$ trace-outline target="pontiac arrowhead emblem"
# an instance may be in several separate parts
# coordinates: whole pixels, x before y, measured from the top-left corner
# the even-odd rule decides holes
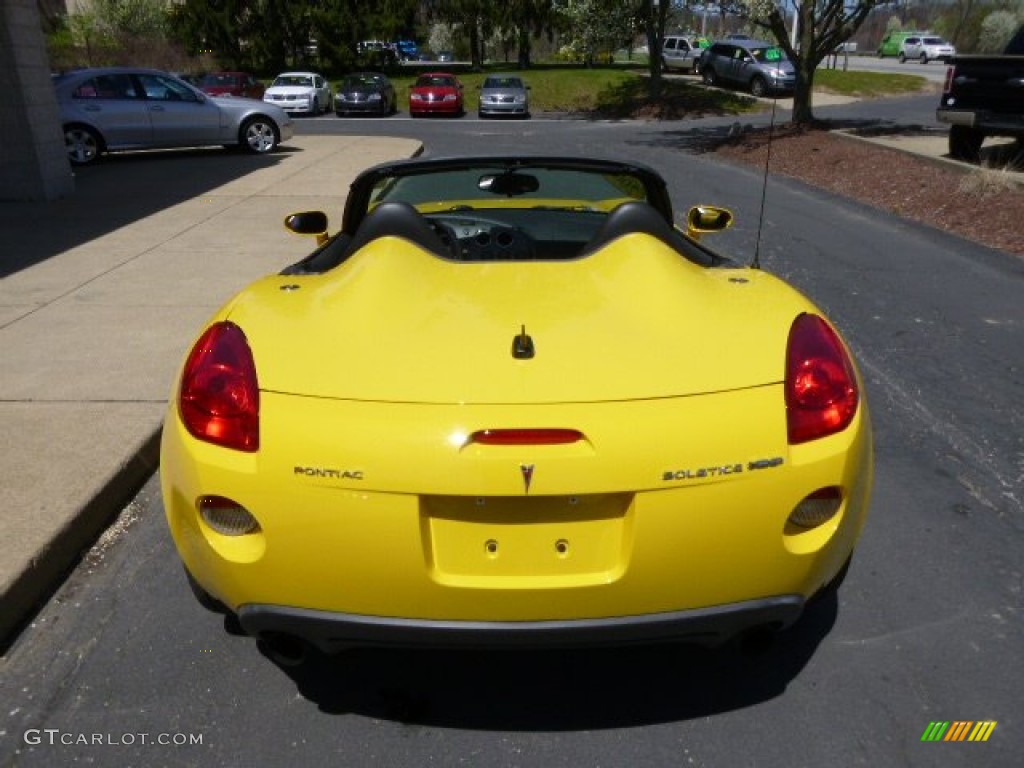
[[[525,493],[529,494],[535,465],[531,464],[521,464],[520,467],[525,487]]]

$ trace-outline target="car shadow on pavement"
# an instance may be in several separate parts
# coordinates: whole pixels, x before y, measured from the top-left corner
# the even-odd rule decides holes
[[[691,154],[703,154],[713,152],[721,145],[730,143],[741,144],[756,132],[760,135],[770,127],[770,121],[764,117],[753,120],[747,119],[734,121],[730,123],[717,121],[709,125],[702,125],[674,131],[663,131],[649,138],[637,138],[629,143],[672,148]],[[868,135],[889,135],[898,133],[902,135],[920,135],[925,132],[934,133],[935,129],[917,125],[903,125],[879,119],[830,119],[818,121],[815,125],[819,130],[841,130]],[[774,134],[780,137],[794,129],[786,119],[777,119],[773,127]]]
[[[300,666],[279,666],[295,683],[300,694],[330,714],[351,714],[412,724],[479,730],[518,731],[558,731],[620,728],[692,719],[743,708],[777,697],[802,670],[835,623],[838,610],[835,591],[828,591],[807,606],[800,622],[769,640],[734,641],[715,650],[681,644],[576,650],[521,651],[353,649],[334,656],[311,655]]]
[[[660,132],[655,139],[637,138],[630,143],[637,145],[668,147],[690,154],[710,154],[725,144],[745,144],[755,138],[763,143],[770,123],[762,120],[756,122],[736,120],[731,123],[718,123],[694,127],[683,130]],[[943,127],[901,123],[878,119],[826,119],[815,122],[814,130],[838,131],[865,139],[913,139],[917,138],[936,139],[944,149],[949,130]],[[986,169],[1024,170],[1024,148],[1010,140],[999,139],[982,147],[979,166]],[[781,139],[793,131],[792,124],[777,121],[770,136]],[[949,153],[943,151],[935,153],[935,157],[950,159]],[[969,171],[970,165],[963,164]]]
[[[99,238],[182,202],[194,198],[253,172],[276,165],[290,152],[300,151],[293,147],[281,147],[273,153],[255,156],[238,150],[223,148],[122,153],[104,156],[91,165],[75,168],[75,191],[67,197],[53,201],[0,201],[0,231],[4,232],[5,253],[0,263],[0,277],[4,277]]]

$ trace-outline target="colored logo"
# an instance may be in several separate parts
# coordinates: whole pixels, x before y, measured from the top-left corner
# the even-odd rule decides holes
[[[942,741],[955,742],[972,741],[976,742],[987,741],[997,725],[997,721],[934,721],[929,723],[921,738],[921,742],[931,742]]]

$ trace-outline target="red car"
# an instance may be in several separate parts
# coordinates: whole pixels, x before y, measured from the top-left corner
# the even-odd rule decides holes
[[[463,86],[457,77],[449,73],[424,73],[419,76],[411,89],[409,100],[409,112],[412,117],[431,114],[448,114],[460,116],[464,113],[463,98]]]
[[[203,92],[213,96],[229,96],[249,98],[262,100],[265,89],[264,84],[252,75],[245,72],[214,72],[203,76],[200,80],[198,86]]]

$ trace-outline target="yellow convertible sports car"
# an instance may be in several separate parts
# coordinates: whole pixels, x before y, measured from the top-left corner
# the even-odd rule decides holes
[[[185,359],[166,415],[160,477],[169,526],[191,584],[203,603],[236,613],[242,627],[286,656],[311,645],[328,652],[354,645],[523,646],[681,640],[715,644],[749,630],[786,627],[798,618],[807,600],[842,576],[865,520],[872,482],[871,428],[861,378],[838,332],[809,300],[771,274],[735,263],[705,247],[700,237],[732,223],[728,210],[707,206],[692,208],[677,229],[664,181],[653,170],[632,163],[576,158],[502,157],[413,160],[373,167],[354,180],[339,232],[330,235],[324,212],[296,212],[284,222],[291,231],[316,236],[318,247],[307,258],[244,289],[213,316]]]

